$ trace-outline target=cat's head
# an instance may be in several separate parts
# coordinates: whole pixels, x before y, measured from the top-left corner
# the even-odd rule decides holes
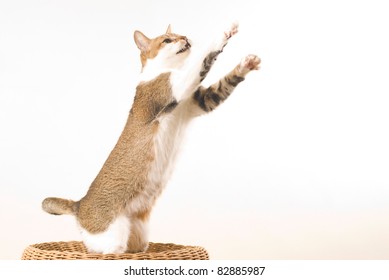
[[[169,25],[168,29],[164,34],[153,39],[149,38],[139,31],[134,31],[134,39],[137,46],[141,52],[140,57],[141,57],[142,69],[151,61],[158,61],[161,67],[172,68],[176,68],[180,67],[188,56],[190,52],[191,45],[188,39],[184,36],[172,33]]]

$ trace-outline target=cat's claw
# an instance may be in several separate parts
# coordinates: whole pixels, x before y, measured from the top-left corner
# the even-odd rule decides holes
[[[224,32],[226,40],[230,39],[233,36],[238,33],[238,29],[239,25],[237,22],[234,22],[231,26],[229,30]]]
[[[254,55],[250,54],[252,55],[248,55],[244,58],[242,60],[239,66],[239,68],[240,72],[245,74],[253,70],[259,70],[260,66],[261,59],[258,56]]]

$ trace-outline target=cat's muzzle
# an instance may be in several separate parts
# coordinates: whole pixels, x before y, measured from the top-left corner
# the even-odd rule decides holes
[[[178,54],[182,53],[190,49],[191,45],[187,39],[186,42],[186,43],[183,48],[182,48],[176,53]]]

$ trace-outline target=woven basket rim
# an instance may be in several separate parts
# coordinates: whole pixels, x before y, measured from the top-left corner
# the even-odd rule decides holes
[[[165,260],[173,259],[177,260],[181,259],[183,260],[188,259],[205,260],[209,259],[208,253],[203,247],[190,245],[183,245],[171,243],[159,243],[149,242],[149,248],[166,249],[166,250],[149,251],[138,253],[106,254],[87,253],[83,242],[79,241],[54,241],[52,242],[37,243],[28,246],[24,251],[22,256],[22,260],[64,260],[68,259],[74,260],[78,259],[93,260],[115,260],[124,259],[152,260],[156,259]],[[57,247],[66,247],[65,250],[51,249]],[[70,250],[66,250],[66,249],[70,248]]]

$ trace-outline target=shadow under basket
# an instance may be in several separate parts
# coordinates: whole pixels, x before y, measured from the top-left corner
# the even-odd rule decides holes
[[[129,259],[136,260],[208,260],[209,256],[207,252],[204,248],[197,246],[188,246],[169,243],[154,243],[150,242],[146,252],[138,253],[108,254],[100,254],[88,253],[83,243],[79,241],[71,241],[67,242],[52,242],[36,244],[28,246],[24,251],[21,260],[125,260]]]

